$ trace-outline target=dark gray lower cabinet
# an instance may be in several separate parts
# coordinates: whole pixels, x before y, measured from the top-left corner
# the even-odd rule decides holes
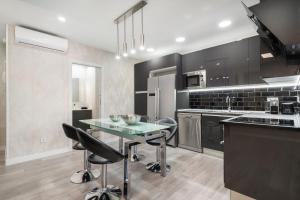
[[[219,123],[222,120],[224,120],[232,117],[227,116],[215,115],[203,114],[202,117],[202,127],[202,146],[205,148],[213,149],[214,150],[223,151],[223,143],[222,145],[223,139],[223,125]]]
[[[80,120],[91,119],[92,117],[92,110],[88,109],[86,110],[82,109],[84,110],[73,110],[72,115],[72,125],[78,128],[81,128],[82,130],[86,130],[90,128],[90,126],[82,123],[81,124]]]
[[[144,116],[142,115],[147,115],[147,93],[136,93],[135,95],[134,102],[135,100],[134,105],[135,114],[141,115]]]

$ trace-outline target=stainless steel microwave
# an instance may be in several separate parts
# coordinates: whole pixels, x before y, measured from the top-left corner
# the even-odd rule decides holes
[[[186,73],[184,74],[186,87],[187,89],[198,88],[206,88],[206,70],[198,70],[200,71],[195,71]]]

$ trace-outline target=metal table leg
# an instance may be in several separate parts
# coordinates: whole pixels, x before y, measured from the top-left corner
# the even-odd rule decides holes
[[[119,137],[119,152],[123,154],[123,147],[124,149],[123,141],[123,137]]]
[[[126,142],[125,145],[125,151],[124,168],[124,177],[123,196],[125,200],[129,200],[130,198],[130,186],[131,182],[130,177],[130,167],[131,149],[130,142]]]
[[[161,176],[165,177],[166,175],[167,168],[166,159],[166,135],[164,131],[160,131],[164,134],[164,137],[161,137],[160,142],[160,154],[161,170]]]

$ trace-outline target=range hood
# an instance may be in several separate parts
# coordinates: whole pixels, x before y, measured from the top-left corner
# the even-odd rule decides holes
[[[298,86],[300,82],[300,75],[295,75],[291,76],[279,77],[270,78],[266,78],[262,79],[268,84],[271,85],[275,84],[278,85],[282,84],[285,85]]]
[[[254,6],[248,8],[242,1],[242,3],[246,10],[247,14],[249,18],[257,27],[257,31],[263,41],[269,48],[271,52],[274,56],[284,56],[287,60],[288,64],[295,65],[300,64],[300,0],[260,0],[260,3]]]

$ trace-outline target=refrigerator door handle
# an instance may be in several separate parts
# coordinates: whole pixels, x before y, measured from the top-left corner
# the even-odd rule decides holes
[[[157,93],[156,96],[156,103],[157,101],[156,106],[157,106],[156,113],[156,120],[159,120],[160,110],[160,93],[159,88],[156,88]]]
[[[154,119],[152,120],[156,121],[157,117],[157,88],[154,89],[155,94],[154,107]]]

